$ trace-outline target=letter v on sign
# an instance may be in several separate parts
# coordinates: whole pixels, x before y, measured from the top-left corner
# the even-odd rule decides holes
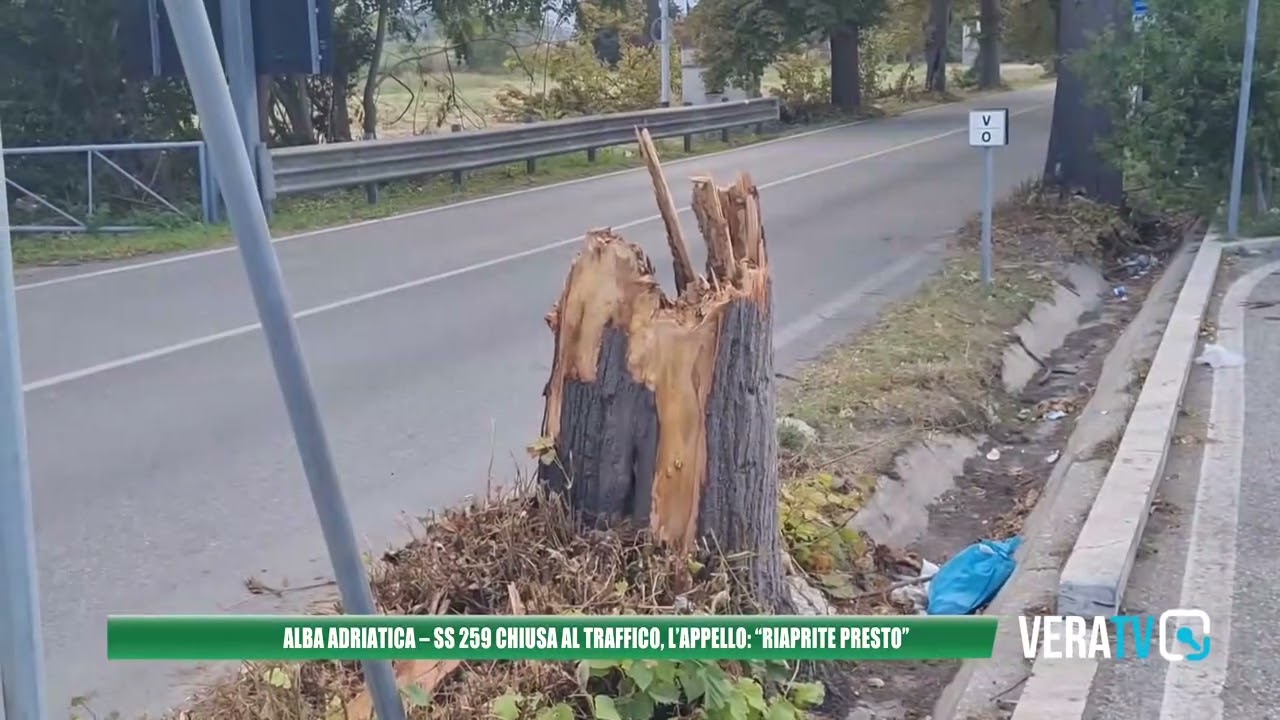
[[[1009,115],[1007,107],[1000,109],[983,109],[971,111],[969,115],[969,142],[972,147],[994,147],[1008,145],[1008,135]]]

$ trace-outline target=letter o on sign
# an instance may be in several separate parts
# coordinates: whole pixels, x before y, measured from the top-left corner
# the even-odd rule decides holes
[[[992,135],[990,131],[983,131],[981,135],[982,142],[990,142],[992,139]]]

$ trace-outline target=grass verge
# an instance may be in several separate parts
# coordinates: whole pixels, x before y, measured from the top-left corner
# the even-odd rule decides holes
[[[448,176],[384,184],[377,204],[369,204],[362,188],[329,193],[280,199],[270,226],[275,236],[339,226],[356,221],[379,219],[417,210],[444,206],[471,199],[640,167],[642,162],[633,145],[601,149],[595,162],[589,162],[584,153],[540,159],[534,173],[527,173],[523,163],[468,173],[462,188],[456,188]],[[196,251],[229,245],[232,241],[229,226],[192,224],[128,234],[22,235],[13,238],[13,258],[18,267],[52,266],[123,260],[148,255]],[[692,152],[686,152],[680,139],[659,141],[659,149],[665,159],[677,159],[718,152],[819,128],[822,124],[787,126],[765,133],[733,132],[728,142],[721,142],[718,135],[696,139]],[[983,93],[950,94],[942,98],[921,96],[907,100],[889,99],[874,109],[873,116],[890,116],[932,105],[965,100]],[[825,124],[848,122],[852,118],[837,118]],[[1025,87],[1029,80],[1010,87]]]
[[[846,529],[846,523],[902,449],[934,432],[980,432],[999,420],[1005,398],[1000,382],[1000,360],[1011,330],[1050,289],[1065,261],[1141,246],[1151,228],[1088,201],[1047,199],[1030,187],[997,208],[996,285],[990,293],[981,287],[973,260],[976,228],[971,224],[958,232],[950,259],[916,294],[891,307],[874,326],[815,360],[782,395],[781,411],[817,428],[817,438],[783,435],[782,472],[788,478],[780,504],[784,533],[798,573],[825,590],[840,612],[896,612],[886,593],[888,565],[903,559]],[[628,526],[582,531],[558,503],[536,494],[515,494],[449,510],[427,521],[413,543],[388,553],[373,565],[373,589],[383,611],[408,614],[731,613],[752,611],[736,563],[705,547],[691,558],[670,556],[652,545],[645,531]],[[461,668],[398,666],[412,719],[584,720],[592,717],[601,694],[626,704],[637,702],[630,667],[581,668],[567,663],[464,663]],[[361,705],[358,673],[351,663],[313,662],[300,664],[246,663],[238,675],[208,689],[175,716],[188,720],[354,720],[352,708]],[[808,716],[799,695],[813,701],[814,692],[742,666],[698,667],[737,692],[762,694],[786,705],[786,719]],[[677,693],[678,701],[637,717],[719,717]],[[644,670],[677,673],[692,669],[662,666]]]

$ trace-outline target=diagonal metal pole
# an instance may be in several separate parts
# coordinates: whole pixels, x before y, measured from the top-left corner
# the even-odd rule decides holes
[[[233,229],[255,301],[338,585],[344,609],[349,614],[370,615],[377,613],[302,352],[277,259],[272,246],[265,212],[256,186],[248,152],[240,134],[228,85],[223,73],[203,0],[165,0],[174,34]],[[404,720],[405,716],[390,661],[364,661],[362,666],[379,720]]]
[[[1259,0],[1249,0],[1246,19],[1245,40],[1232,172],[1228,206],[1228,238],[1233,240],[1238,237],[1239,221],[1247,133],[1256,42],[1259,5]]]
[[[3,716],[12,720],[45,720],[44,660],[26,434],[7,194],[3,156],[3,139],[0,135],[0,686],[3,692]]]

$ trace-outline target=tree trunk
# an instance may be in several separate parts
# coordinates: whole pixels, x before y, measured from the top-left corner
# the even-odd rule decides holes
[[[333,86],[330,111],[331,115],[329,133],[330,131],[330,141],[337,142],[349,141],[352,139],[348,92],[348,74],[344,72],[335,72],[332,80]]]
[[[384,51],[387,33],[388,15],[387,0],[380,0],[378,6],[374,46],[372,52],[364,88],[362,105],[363,111],[363,138],[368,139],[375,139],[377,134],[377,111],[376,94],[382,58]]]
[[[707,246],[707,276],[695,276],[672,200],[647,131],[640,131],[640,146],[649,166],[673,257],[677,298],[666,298],[642,249],[606,229],[588,232],[585,248],[572,265],[561,298],[546,320],[555,337],[555,355],[547,388],[543,433],[554,453],[540,464],[540,479],[568,499],[577,514],[589,521],[627,518],[648,525],[656,541],[682,552],[711,537],[726,554],[748,553],[754,600],[767,610],[788,610],[779,524],[775,394],[773,368],[771,280],[756,188],[745,174],[732,186],[718,189],[709,178],[694,178],[693,209]]]
[[[859,28],[852,24],[844,24],[832,30],[830,34],[831,66],[831,99],[834,106],[845,111],[855,111],[861,106],[861,89],[859,43]]]
[[[995,89],[1001,86],[1001,59],[1000,38],[1002,33],[1000,0],[980,0],[980,21],[979,52],[977,60],[978,76],[978,87],[982,89]]]
[[[1117,5],[1109,0],[1082,0],[1078,2],[1062,2],[1059,7],[1059,48],[1056,66],[1057,81],[1052,122],[1044,173],[1045,183],[1054,186],[1064,193],[1079,193],[1098,201],[1120,206],[1123,201],[1123,180],[1120,170],[1104,161],[1097,150],[1097,142],[1111,132],[1111,121],[1104,109],[1086,104],[1087,89],[1082,78],[1072,70],[1064,59],[1087,47],[1091,38],[1122,18]]]
[[[950,25],[951,7],[951,0],[931,0],[925,40],[926,91],[945,94],[947,78],[948,33]]]

